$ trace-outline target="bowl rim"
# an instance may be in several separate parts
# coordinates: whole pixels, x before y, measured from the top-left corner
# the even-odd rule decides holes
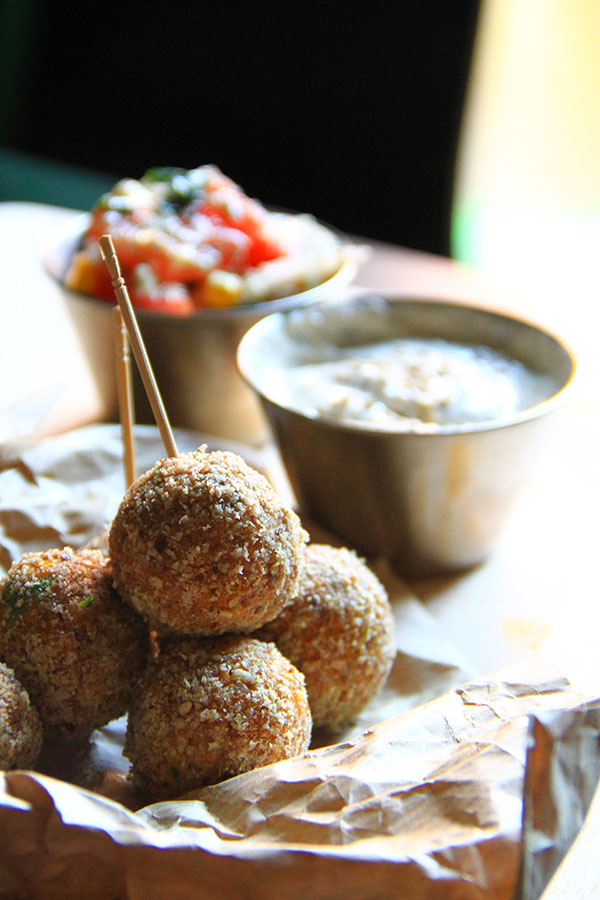
[[[562,405],[572,388],[578,371],[576,357],[569,345],[552,331],[528,318],[495,308],[443,297],[430,297],[386,291],[361,291],[349,294],[344,300],[332,301],[338,306],[346,301],[358,301],[376,298],[387,302],[455,308],[465,312],[473,312],[493,319],[511,322],[516,325],[533,331],[549,340],[564,354],[569,366],[569,372],[562,384],[550,397],[515,413],[484,421],[453,424],[436,424],[431,428],[416,429],[412,428],[383,429],[323,414],[313,415],[286,405],[275,400],[259,388],[244,364],[244,359],[252,342],[265,331],[273,327],[275,319],[284,320],[288,311],[273,312],[251,326],[239,342],[236,354],[236,363],[241,376],[263,402],[284,411],[287,415],[303,420],[318,428],[345,432],[373,440],[408,438],[419,440],[502,430],[543,417]]]
[[[162,319],[188,321],[203,319],[237,319],[261,317],[274,312],[282,312],[310,304],[320,299],[321,292],[325,289],[346,287],[351,284],[358,268],[357,245],[351,238],[313,216],[316,221],[338,236],[343,250],[342,260],[335,272],[323,281],[295,294],[273,299],[227,307],[202,307],[183,315],[175,315],[142,307],[134,307],[136,318],[143,320],[158,320]],[[62,261],[56,258],[61,248],[66,249],[81,237],[91,218],[90,212],[79,212],[46,235],[39,248],[39,256],[46,274],[60,285],[61,289],[72,297],[96,307],[110,309],[117,304],[68,288],[64,283],[65,271],[59,271]],[[266,207],[272,211],[283,212],[270,207]],[[295,213],[286,211],[290,216]]]

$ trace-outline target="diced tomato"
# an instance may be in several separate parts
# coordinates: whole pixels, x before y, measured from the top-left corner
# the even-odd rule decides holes
[[[110,277],[106,277],[105,273],[98,268],[97,276],[94,288],[89,293],[96,297],[110,301],[115,301],[114,291]],[[107,267],[103,264],[104,268]]]
[[[114,300],[113,289],[104,263],[97,260],[96,244],[101,234],[110,233],[125,281],[134,306],[183,315],[187,314],[199,304],[228,302],[229,294],[223,290],[208,299],[204,298],[203,287],[208,273],[216,269],[241,275],[265,262],[281,257],[285,252],[276,242],[265,237],[266,211],[258,202],[246,196],[238,185],[218,170],[211,171],[207,166],[207,179],[201,190],[194,195],[193,182],[188,203],[184,191],[182,208],[160,189],[156,192],[154,205],[146,201],[142,207],[127,210],[127,192],[114,195],[113,199],[94,207],[84,241],[91,249],[85,266],[81,268],[83,290],[102,299]],[[135,276],[142,268],[147,275],[143,280]]]
[[[253,268],[265,262],[280,258],[285,254],[281,247],[274,242],[263,238],[257,237],[253,242],[251,251],[248,257],[248,267]]]

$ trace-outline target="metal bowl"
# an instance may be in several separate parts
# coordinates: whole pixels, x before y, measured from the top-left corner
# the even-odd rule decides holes
[[[236,366],[236,352],[239,341],[248,328],[267,314],[308,305],[330,297],[350,283],[357,269],[352,254],[348,253],[338,270],[329,279],[314,287],[284,298],[231,308],[198,310],[190,316],[174,316],[142,309],[136,310],[136,317],[170,421],[174,425],[237,441],[259,444],[269,436],[268,427],[259,402],[240,376]],[[89,219],[87,215],[79,215],[48,237],[42,249],[42,262],[47,272],[61,287],[67,308],[86,353],[93,376],[110,418],[117,418],[117,390],[115,370],[112,305],[65,288],[63,282],[72,254],[78,246]],[[141,381],[134,366],[134,397],[137,420],[141,423],[152,421],[152,414]]]
[[[260,397],[302,512],[366,554],[387,556],[404,574],[431,574],[463,569],[485,560],[538,451],[550,413],[557,407],[574,375],[574,360],[568,349],[556,338],[533,325],[502,314],[447,301],[360,297],[304,310],[268,316],[249,330],[238,349],[238,369]],[[419,336],[486,345],[518,360],[547,379],[547,390],[534,405],[500,419],[460,425],[442,425],[433,430],[384,430],[340,421],[321,414],[309,414],[290,408],[276,387],[286,367],[296,365],[308,351],[314,360],[315,348],[327,360],[332,346],[369,343],[401,336]]]

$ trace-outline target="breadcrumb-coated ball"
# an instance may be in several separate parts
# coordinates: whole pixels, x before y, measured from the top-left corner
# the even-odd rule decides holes
[[[28,694],[16,677],[12,669],[0,662],[0,769],[33,768],[38,759],[42,743],[42,725],[38,713],[32,705]]]
[[[308,749],[311,733],[311,717],[302,675],[274,646],[245,636],[228,635],[212,638],[173,638],[145,671],[133,697],[129,714],[124,754],[130,761],[132,782],[144,797],[158,800],[176,797],[191,790],[270,763],[301,754]]]
[[[295,592],[305,544],[308,537],[294,511],[286,507],[265,477],[250,467],[240,456],[228,451],[207,452],[202,448],[192,453],[161,460],[128,488],[111,527],[108,547],[118,591],[147,620],[151,627],[180,634],[197,635],[249,632],[275,616]]]
[[[311,544],[306,548],[304,566],[297,594],[290,604],[272,621],[256,632],[256,636],[264,640],[273,641],[304,675],[314,724],[335,730],[350,722],[376,694],[388,675],[395,653],[394,620],[386,590],[377,577],[354,551],[321,544]]]
[[[11,566],[0,587],[0,657],[11,667],[27,691],[48,733],[64,737],[82,737],[126,712],[133,682],[145,665],[148,653],[148,638],[146,624],[118,596],[113,588],[110,563],[99,550],[76,550],[67,547],[24,555]]]

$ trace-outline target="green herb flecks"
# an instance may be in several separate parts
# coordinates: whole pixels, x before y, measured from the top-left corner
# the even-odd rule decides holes
[[[166,191],[158,209],[162,215],[179,214],[192,202],[198,200],[203,196],[207,179],[207,175],[201,167],[190,171],[175,167],[157,167],[148,170],[142,178],[142,182],[156,183],[160,182],[166,184]]]
[[[38,605],[44,598],[48,597],[52,590],[53,584],[53,578],[42,578],[31,581],[24,585],[17,586],[9,581],[6,582],[2,592],[1,599],[5,607],[5,611],[1,625],[2,629],[10,630],[17,625],[22,615]]]
[[[177,167],[158,166],[147,169],[142,177],[142,181],[153,182],[171,182],[176,175],[187,175],[185,168]]]
[[[87,608],[88,607],[93,603],[95,599],[93,595],[88,595],[88,596],[81,600],[78,605],[83,608]]]

